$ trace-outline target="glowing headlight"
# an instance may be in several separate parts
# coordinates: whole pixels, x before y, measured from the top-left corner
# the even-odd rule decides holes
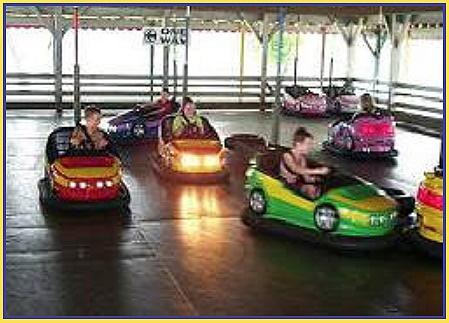
[[[101,181],[97,181],[96,186],[98,188],[103,188],[104,187],[104,183]]]
[[[106,187],[112,187],[113,183],[111,180],[106,180],[105,183]]]
[[[76,188],[76,182],[70,181],[69,183],[69,187],[73,189]]]
[[[203,161],[204,165],[204,166],[208,167],[212,167],[219,166],[220,164],[220,160],[218,156],[206,156]]]
[[[85,182],[81,182],[80,181],[79,186],[81,189],[86,189],[87,187],[87,183]]]
[[[199,167],[201,164],[201,159],[197,156],[186,154],[181,156],[180,162],[183,167]]]

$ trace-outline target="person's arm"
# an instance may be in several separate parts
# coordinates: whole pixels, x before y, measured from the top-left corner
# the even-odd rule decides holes
[[[76,148],[85,140],[85,137],[81,129],[80,129],[78,125],[74,130],[71,135],[70,142],[71,145]]]
[[[103,140],[105,141],[105,145],[103,149],[104,149],[110,154],[115,156],[120,159],[121,159],[121,157],[117,149],[117,147],[115,143],[107,133],[102,132],[103,134]]]
[[[311,168],[304,167],[295,163],[291,154],[287,153],[283,156],[285,163],[289,169],[299,175],[324,175],[328,173],[329,171],[327,167]]]
[[[203,134],[205,133],[205,127],[206,129],[205,123],[201,117],[197,115],[195,122],[197,127],[200,129],[200,133]]]
[[[181,119],[182,118],[177,117],[173,120],[172,129],[172,133],[174,137],[179,136],[182,134],[184,127],[183,128],[183,123]]]

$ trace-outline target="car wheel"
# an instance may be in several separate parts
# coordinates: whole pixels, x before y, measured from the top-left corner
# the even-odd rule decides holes
[[[263,192],[259,190],[254,190],[250,192],[249,201],[249,207],[252,212],[257,215],[261,216],[266,213],[267,202],[265,196]]]
[[[314,213],[314,217],[315,225],[321,230],[327,232],[333,231],[337,229],[339,222],[339,216],[337,210],[333,206],[329,205],[321,205],[316,208]]]
[[[134,137],[139,138],[143,138],[145,135],[145,125],[143,124],[137,124],[132,127],[132,132],[134,136]]]

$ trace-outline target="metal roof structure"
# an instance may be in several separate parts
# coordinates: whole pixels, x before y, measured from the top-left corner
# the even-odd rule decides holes
[[[394,14],[401,16],[410,15],[412,37],[442,38],[443,16],[444,5],[382,5],[364,5],[328,6],[318,4],[314,5],[300,5],[278,6],[270,5],[206,6],[198,5],[190,6],[191,17],[190,26],[194,30],[237,31],[245,30],[250,31],[261,27],[264,15],[268,15],[271,24],[275,26],[277,13],[281,7],[286,13],[286,32],[320,32],[324,27],[328,33],[338,32],[337,24],[343,25],[362,23],[365,31],[373,30],[384,23],[385,17]],[[162,26],[166,15],[170,25],[182,25],[186,10],[186,6],[146,6],[114,5],[108,5],[80,6],[80,27],[91,29],[140,29],[150,26]],[[34,6],[6,5],[6,27],[42,28],[51,23],[56,6]],[[63,6],[62,15],[66,29],[71,28],[74,6]]]

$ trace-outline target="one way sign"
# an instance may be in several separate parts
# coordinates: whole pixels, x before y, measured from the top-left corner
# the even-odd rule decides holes
[[[185,45],[187,41],[187,31],[185,28],[165,27],[153,27],[149,28],[144,28],[144,43],[152,45]]]

